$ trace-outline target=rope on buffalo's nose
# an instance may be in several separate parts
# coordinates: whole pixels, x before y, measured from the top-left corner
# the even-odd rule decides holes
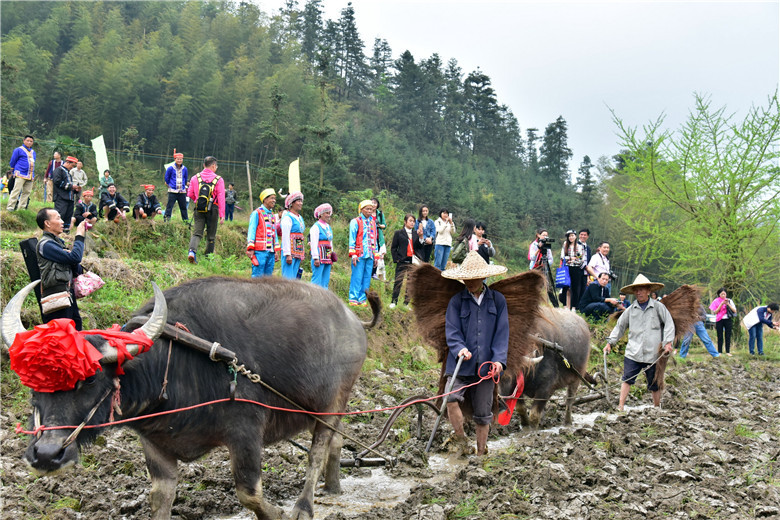
[[[86,425],[92,418],[100,406],[113,392],[113,388],[109,388],[91,410],[87,416],[81,424],[73,430],[63,443],[62,448],[66,448],[75,441],[78,436],[83,429]]]

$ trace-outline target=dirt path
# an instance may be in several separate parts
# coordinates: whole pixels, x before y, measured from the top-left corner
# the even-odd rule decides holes
[[[492,434],[490,455],[444,466],[438,455],[433,470],[422,457],[425,442],[409,436],[415,414],[404,414],[382,449],[401,461],[374,488],[376,501],[371,501],[363,485],[363,505],[346,514],[349,504],[358,502],[357,496],[317,497],[322,509],[328,501],[337,505],[328,520],[351,518],[395,520],[461,518],[501,519],[514,518],[716,518],[721,519],[780,518],[780,365],[766,361],[751,361],[745,366],[735,359],[680,364],[668,371],[669,388],[660,411],[647,406],[650,396],[628,403],[636,408],[624,414],[610,413],[602,400],[578,407],[577,413],[601,412],[592,425],[579,423],[559,431],[521,432],[516,420]],[[149,484],[138,440],[130,430],[112,430],[82,454],[82,463],[70,472],[57,477],[32,478],[21,459],[28,439],[13,433],[13,425],[22,418],[12,416],[6,408],[1,417],[2,519],[132,519],[149,517]],[[180,480],[173,512],[178,519],[251,518],[236,500],[226,451],[218,450],[198,462],[180,465]],[[284,506],[297,495],[301,487],[306,455],[286,442],[268,449],[265,461],[265,497]],[[364,408],[397,403],[397,397],[426,392],[430,381],[420,381],[413,376],[379,370],[363,374],[351,406]],[[352,421],[346,429],[364,441],[374,441],[387,416],[383,413]],[[545,428],[560,425],[563,413],[553,404],[543,422]],[[351,482],[371,476],[372,469],[344,470]],[[400,503],[387,510],[382,493],[402,496]],[[426,413],[424,435],[429,434],[434,415]],[[394,489],[394,482],[412,486],[407,498],[404,489]],[[344,458],[357,449],[346,440]]]

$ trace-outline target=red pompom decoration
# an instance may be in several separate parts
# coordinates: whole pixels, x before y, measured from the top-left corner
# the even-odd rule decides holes
[[[101,368],[100,361],[103,355],[76,330],[73,320],[61,318],[53,320],[45,324],[35,326],[33,330],[17,333],[13,344],[9,350],[11,367],[19,376],[22,383],[37,392],[52,392],[74,389],[77,382],[93,375]]]

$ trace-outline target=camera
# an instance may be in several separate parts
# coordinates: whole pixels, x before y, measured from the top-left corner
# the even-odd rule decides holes
[[[608,273],[609,277],[611,281],[613,280],[617,280],[617,275],[613,272],[615,271],[610,270]]]
[[[548,237],[546,238],[541,238],[538,240],[540,249],[547,249],[551,248],[551,245],[555,243],[556,239]]]

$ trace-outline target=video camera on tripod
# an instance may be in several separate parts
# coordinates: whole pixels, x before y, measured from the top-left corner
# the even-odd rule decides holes
[[[545,251],[550,249],[552,245],[556,243],[556,239],[548,237],[544,238],[542,238],[538,239],[539,249],[541,250],[545,250]]]

